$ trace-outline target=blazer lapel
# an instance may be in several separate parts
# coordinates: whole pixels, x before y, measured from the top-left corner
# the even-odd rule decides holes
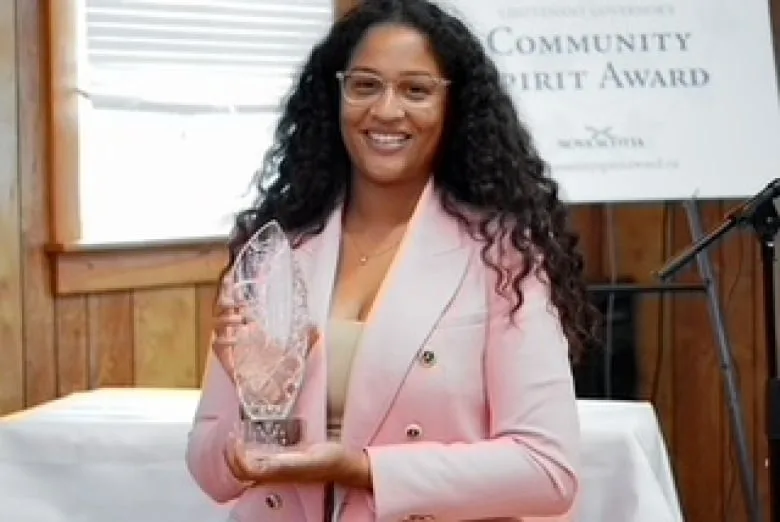
[[[388,412],[416,356],[456,292],[465,273],[470,257],[470,249],[466,248],[459,226],[442,210],[430,183],[419,202],[399,251],[384,281],[367,321],[359,349],[353,363],[342,431],[342,440],[349,448],[359,449],[370,443]]]
[[[319,236],[310,240],[314,243],[311,248],[310,259],[311,264],[307,281],[309,285],[308,290],[309,313],[313,322],[324,331],[327,324],[339,258],[341,241],[341,221],[342,211],[340,205],[331,215],[325,227]],[[303,249],[309,245],[303,245]]]
[[[306,382],[300,397],[297,410],[306,420],[306,440],[310,443],[325,441],[326,425],[326,412],[327,376],[325,345],[326,326],[339,256],[341,228],[341,206],[333,212],[324,229],[319,235],[311,238],[299,247],[298,259],[302,269],[307,287],[307,301],[311,320],[320,330],[320,339],[312,349],[307,360]],[[306,520],[323,520],[324,493],[321,485],[299,485],[298,491],[306,516]]]

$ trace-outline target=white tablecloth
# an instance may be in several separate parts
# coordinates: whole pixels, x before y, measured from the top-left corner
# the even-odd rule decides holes
[[[186,439],[198,397],[198,390],[105,389],[76,394],[0,420],[0,522],[221,522],[226,519],[227,507],[215,505],[198,488],[188,474],[184,461]],[[583,493],[579,507],[579,522],[680,522],[682,518],[665,448],[652,407],[647,403],[579,401],[583,439]]]

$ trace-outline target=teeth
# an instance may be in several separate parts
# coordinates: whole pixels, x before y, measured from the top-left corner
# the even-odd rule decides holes
[[[402,134],[389,134],[373,133],[373,132],[368,134],[372,140],[382,144],[398,144],[406,140],[406,135]]]

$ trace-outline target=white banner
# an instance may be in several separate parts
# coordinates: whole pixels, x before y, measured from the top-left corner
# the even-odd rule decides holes
[[[564,199],[573,202],[631,201],[747,197],[757,192],[772,179],[780,176],[780,121],[776,73],[767,0],[689,0],[671,3],[649,0],[443,0],[439,3],[473,28],[501,70],[523,120],[530,127],[540,152],[561,184]]]

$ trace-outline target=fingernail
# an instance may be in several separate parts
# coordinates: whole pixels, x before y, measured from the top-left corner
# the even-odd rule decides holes
[[[274,471],[275,465],[268,459],[256,459],[254,462],[254,467],[258,472],[268,473]]]

